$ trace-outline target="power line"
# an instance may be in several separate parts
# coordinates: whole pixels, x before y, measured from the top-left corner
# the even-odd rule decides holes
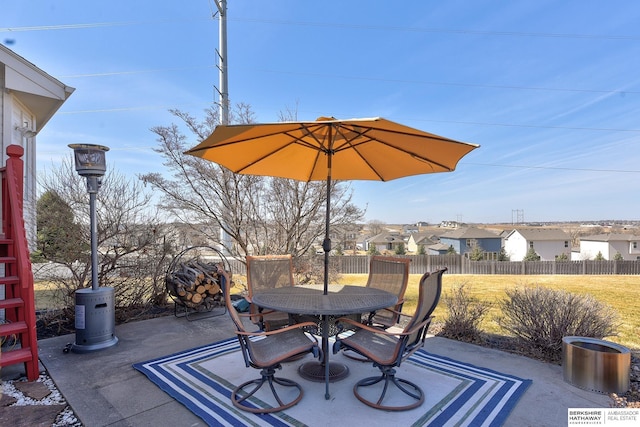
[[[602,131],[611,132],[640,132],[640,129],[624,128],[604,128],[582,127],[560,126],[539,125],[529,124],[498,123],[496,122],[473,122],[465,121],[443,120],[421,119],[414,119],[417,121],[440,123],[446,123],[467,125],[480,126],[490,126],[511,127],[534,128],[547,129],[570,130]]]
[[[179,20],[171,19],[152,21],[132,21],[110,22],[86,23],[69,24],[47,25],[34,26],[12,27],[0,27],[0,32],[18,32],[41,31],[51,31],[64,30],[85,29],[126,26],[148,25],[163,24],[173,24],[181,22],[192,22],[197,20],[201,21],[206,20],[210,20],[210,18],[196,18],[198,19]]]
[[[390,26],[348,24],[325,22],[297,21],[271,20],[257,19],[229,18],[229,21],[239,22],[260,23],[280,25],[291,25],[311,27],[343,28],[361,30],[411,32],[480,35],[516,37],[565,38],[591,40],[595,39],[610,40],[640,40],[640,36],[599,34],[553,33],[548,33],[508,31],[496,31],[465,29],[418,27]],[[80,29],[121,26],[146,25],[185,22],[211,20],[211,18],[193,18],[180,20],[171,19],[152,21],[134,21],[90,23],[11,27],[0,27],[0,32],[50,31],[55,30]]]
[[[640,170],[622,170],[606,169],[584,168],[553,167],[549,166],[541,166],[519,165],[497,164],[476,163],[464,162],[460,162],[467,165],[491,167],[517,168],[520,169],[533,169],[554,170],[575,171],[596,172],[601,173],[605,172],[616,173],[640,173]]]
[[[527,124],[500,123],[496,122],[479,122],[429,119],[411,119],[418,122],[445,123],[472,126],[512,127],[544,129],[570,130],[593,131],[616,132],[640,132],[640,129],[610,128],[573,127],[567,126],[551,126]],[[93,109],[69,111],[62,110],[57,113],[62,115],[69,114],[100,113],[144,110],[163,109],[168,109],[177,108],[177,105],[150,105],[148,106],[117,107],[111,108]],[[196,106],[196,104],[189,104],[189,106]],[[188,106],[181,103],[182,107]]]
[[[84,78],[89,77],[102,77],[111,76],[126,75],[139,74],[160,72],[173,71],[183,71],[188,70],[203,69],[216,68],[216,65],[206,65],[202,66],[180,67],[159,68],[155,69],[131,70],[108,72],[87,73],[83,74],[65,75],[61,75],[56,78],[60,79]]]
[[[613,35],[558,33],[544,33],[528,32],[506,31],[496,31],[461,29],[419,27],[389,26],[382,26],[351,24],[324,23],[320,22],[290,21],[250,19],[235,19],[230,19],[230,20],[242,22],[253,22],[286,25],[292,25],[339,28],[345,28],[361,30],[392,31],[412,32],[435,33],[446,33],[461,34],[480,35],[503,36],[533,37],[556,38],[593,39],[616,40],[640,40],[640,37],[627,35]]]
[[[253,71],[269,73],[297,75],[317,77],[322,79],[331,78],[338,78],[355,80],[416,84],[443,86],[473,87],[493,89],[522,90],[564,92],[593,93],[608,94],[640,94],[640,91],[626,90],[596,89],[574,88],[557,88],[537,86],[507,85],[496,85],[469,83],[428,81],[424,80],[394,79],[370,77],[365,77],[342,75],[337,75],[279,70],[258,69]],[[83,74],[63,75],[56,77],[59,79],[65,79],[125,75],[171,71],[179,71],[216,68],[216,65],[198,65],[200,66],[159,68],[142,70],[129,70],[110,72],[87,73]]]
[[[477,87],[495,89],[508,89],[544,91],[575,92],[613,94],[635,94],[640,93],[640,91],[587,89],[575,88],[558,88],[530,86],[512,85],[496,85],[454,82],[440,82],[420,80],[398,79],[379,78],[371,77],[365,77],[342,75],[332,75],[316,73],[300,72],[294,72],[290,71],[258,69],[254,71],[277,73],[278,74],[305,75],[323,78],[337,78],[357,80],[365,80],[383,82],[388,82],[418,84],[444,86]]]

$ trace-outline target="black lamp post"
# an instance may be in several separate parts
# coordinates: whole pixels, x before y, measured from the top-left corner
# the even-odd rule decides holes
[[[103,176],[106,171],[106,152],[109,148],[101,145],[85,144],[72,144],[68,146],[74,150],[75,168],[78,174],[86,178],[87,182],[87,188],[90,198],[91,269],[92,274],[91,289],[86,288],[77,290],[75,294],[75,316],[76,342],[71,346],[71,350],[78,353],[83,353],[103,349],[116,344],[118,340],[114,333],[115,325],[115,306],[114,289],[109,287],[99,287],[98,276],[97,222],[96,215],[96,196],[101,185]]]

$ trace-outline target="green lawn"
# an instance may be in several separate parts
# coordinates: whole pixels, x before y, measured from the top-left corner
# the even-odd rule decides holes
[[[640,276],[631,276],[551,275],[529,276],[505,275],[445,275],[443,277],[443,293],[449,293],[455,287],[463,283],[470,295],[484,301],[491,301],[492,307],[481,326],[484,331],[495,333],[504,333],[494,320],[499,311],[497,302],[506,298],[505,290],[521,285],[542,286],[554,289],[560,289],[577,294],[590,294],[599,301],[610,306],[618,313],[620,322],[618,336],[606,337],[606,339],[623,345],[632,349],[640,349],[640,289]],[[420,275],[410,275],[403,312],[413,313],[416,304]],[[366,284],[367,274],[353,275],[343,275],[340,284]],[[446,307],[441,303],[433,314],[442,320],[447,314]]]

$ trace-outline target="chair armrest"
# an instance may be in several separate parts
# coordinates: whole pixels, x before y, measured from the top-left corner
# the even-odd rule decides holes
[[[258,319],[262,317],[262,313],[254,313],[248,312],[250,313],[243,313],[239,312],[237,313],[240,318],[250,318],[253,323],[254,319]]]
[[[430,323],[434,316],[430,316],[430,317],[416,325],[408,331],[402,332],[389,332],[383,329],[372,327],[344,317],[336,319],[336,323],[342,323],[349,324],[358,328],[363,329],[376,334],[391,336],[404,336],[412,334],[427,324]]]
[[[268,336],[286,332],[294,329],[298,329],[304,327],[317,327],[317,324],[314,322],[303,322],[281,328],[263,332],[258,332],[236,331],[236,335],[251,336]]]
[[[253,316],[258,316],[258,317],[263,315],[273,313],[277,311],[275,310],[270,309],[266,310],[262,310],[253,313]]]
[[[384,308],[383,310],[391,312],[400,316],[408,317],[412,317],[408,315],[403,313],[400,311],[394,309],[388,308]]]
[[[371,314],[375,314],[377,311],[381,311],[386,310],[403,316],[412,317],[405,314],[404,314],[395,308],[401,308],[404,302],[403,298],[402,300],[398,300],[398,302],[394,305],[394,309],[388,307],[372,311]]]

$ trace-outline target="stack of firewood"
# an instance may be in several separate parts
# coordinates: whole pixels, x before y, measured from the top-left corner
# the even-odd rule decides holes
[[[207,263],[197,259],[193,259],[185,262],[178,263],[172,271],[167,274],[165,279],[167,290],[176,302],[190,308],[201,310],[204,309],[209,310],[222,304],[224,304],[222,291],[219,278],[217,265],[213,263]]]

